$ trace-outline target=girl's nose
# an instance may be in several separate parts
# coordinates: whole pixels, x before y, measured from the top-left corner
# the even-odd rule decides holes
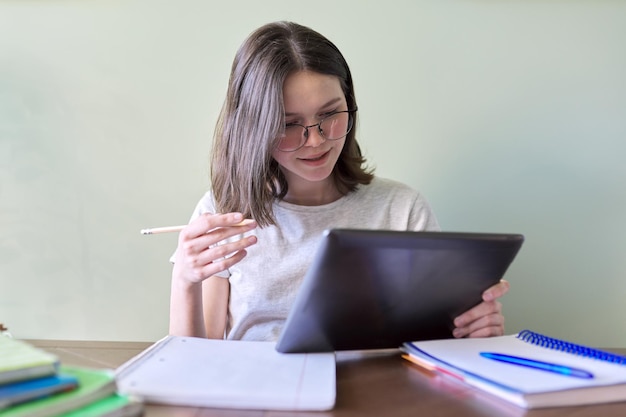
[[[315,125],[317,126],[312,126],[307,129],[308,131],[308,135],[307,139],[305,143],[305,146],[316,147],[320,145],[326,140],[321,134],[319,129],[319,125]]]

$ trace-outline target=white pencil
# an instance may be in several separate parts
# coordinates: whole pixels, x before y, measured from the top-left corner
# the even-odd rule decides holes
[[[181,232],[179,231],[183,230],[186,225],[179,225],[181,226],[176,226],[158,227],[154,228],[142,229],[140,232],[145,235],[164,233],[177,232]]]
[[[171,226],[161,227],[142,229],[139,233],[146,235],[157,234],[164,233],[179,232],[184,229],[188,225],[180,225],[178,226]],[[254,220],[250,219],[246,219],[241,222],[230,226],[244,226],[251,223]]]

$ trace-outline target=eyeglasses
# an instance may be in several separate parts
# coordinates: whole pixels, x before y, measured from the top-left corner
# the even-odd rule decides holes
[[[331,114],[322,119],[319,123],[307,126],[296,123],[287,123],[284,131],[278,139],[277,149],[284,152],[292,152],[297,150],[304,146],[308,139],[310,128],[317,127],[320,136],[326,140],[337,140],[345,137],[351,131],[354,121],[353,115],[358,109],[353,110],[339,111]]]

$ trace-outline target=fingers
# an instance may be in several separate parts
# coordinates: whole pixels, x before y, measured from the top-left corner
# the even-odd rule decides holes
[[[509,282],[503,279],[498,283],[484,291],[482,296],[483,300],[487,302],[495,300],[501,297],[506,294],[509,290],[510,286]]]
[[[491,301],[489,302],[483,302],[459,316],[454,321],[455,328],[453,332],[454,337],[483,337],[504,335],[504,318],[502,314],[502,304],[498,301]]]
[[[211,214],[207,213],[199,217],[189,224],[179,235],[179,241],[175,263],[176,269],[180,272],[179,276],[187,282],[198,283],[209,277],[227,269],[243,259],[247,253],[245,249],[258,241],[255,235],[245,236],[232,241],[227,239],[239,236],[257,227],[256,222],[249,220],[242,224],[243,217],[241,213]]]
[[[202,266],[212,264],[217,266],[222,265],[228,267],[237,262],[223,262],[224,259],[230,258],[243,251],[248,247],[256,243],[258,238],[255,236],[247,236],[232,242],[224,243],[211,247],[205,247],[195,256],[191,258],[195,261],[195,266]],[[227,268],[223,268],[216,272],[218,272]]]
[[[246,249],[240,249],[233,252],[230,251],[223,256],[218,255],[223,251],[215,251],[212,249],[206,249],[205,261],[199,258],[189,257],[185,259],[191,261],[183,266],[185,280],[194,283],[198,283],[229,268],[243,259],[247,254]],[[256,236],[251,236],[241,240],[247,240],[250,242],[246,246],[256,243]],[[210,253],[219,253],[217,255]]]
[[[459,316],[454,321],[455,328],[453,332],[454,337],[481,337],[498,336],[504,334],[504,318],[502,314],[502,304],[497,300],[509,291],[510,285],[505,279],[484,291],[482,296],[483,302]]]

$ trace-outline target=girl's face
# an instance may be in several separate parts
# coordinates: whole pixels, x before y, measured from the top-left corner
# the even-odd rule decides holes
[[[272,152],[272,156],[280,166],[286,178],[289,188],[289,194],[327,190],[329,186],[334,187],[331,174],[345,143],[345,138],[334,140],[326,140],[321,136],[317,126],[308,128],[308,137],[304,145],[295,151],[286,152],[276,149]],[[346,100],[338,78],[334,76],[307,71],[299,71],[289,75],[284,82],[283,91],[286,124],[295,123],[305,126],[313,125],[319,122],[333,112],[348,110]]]

